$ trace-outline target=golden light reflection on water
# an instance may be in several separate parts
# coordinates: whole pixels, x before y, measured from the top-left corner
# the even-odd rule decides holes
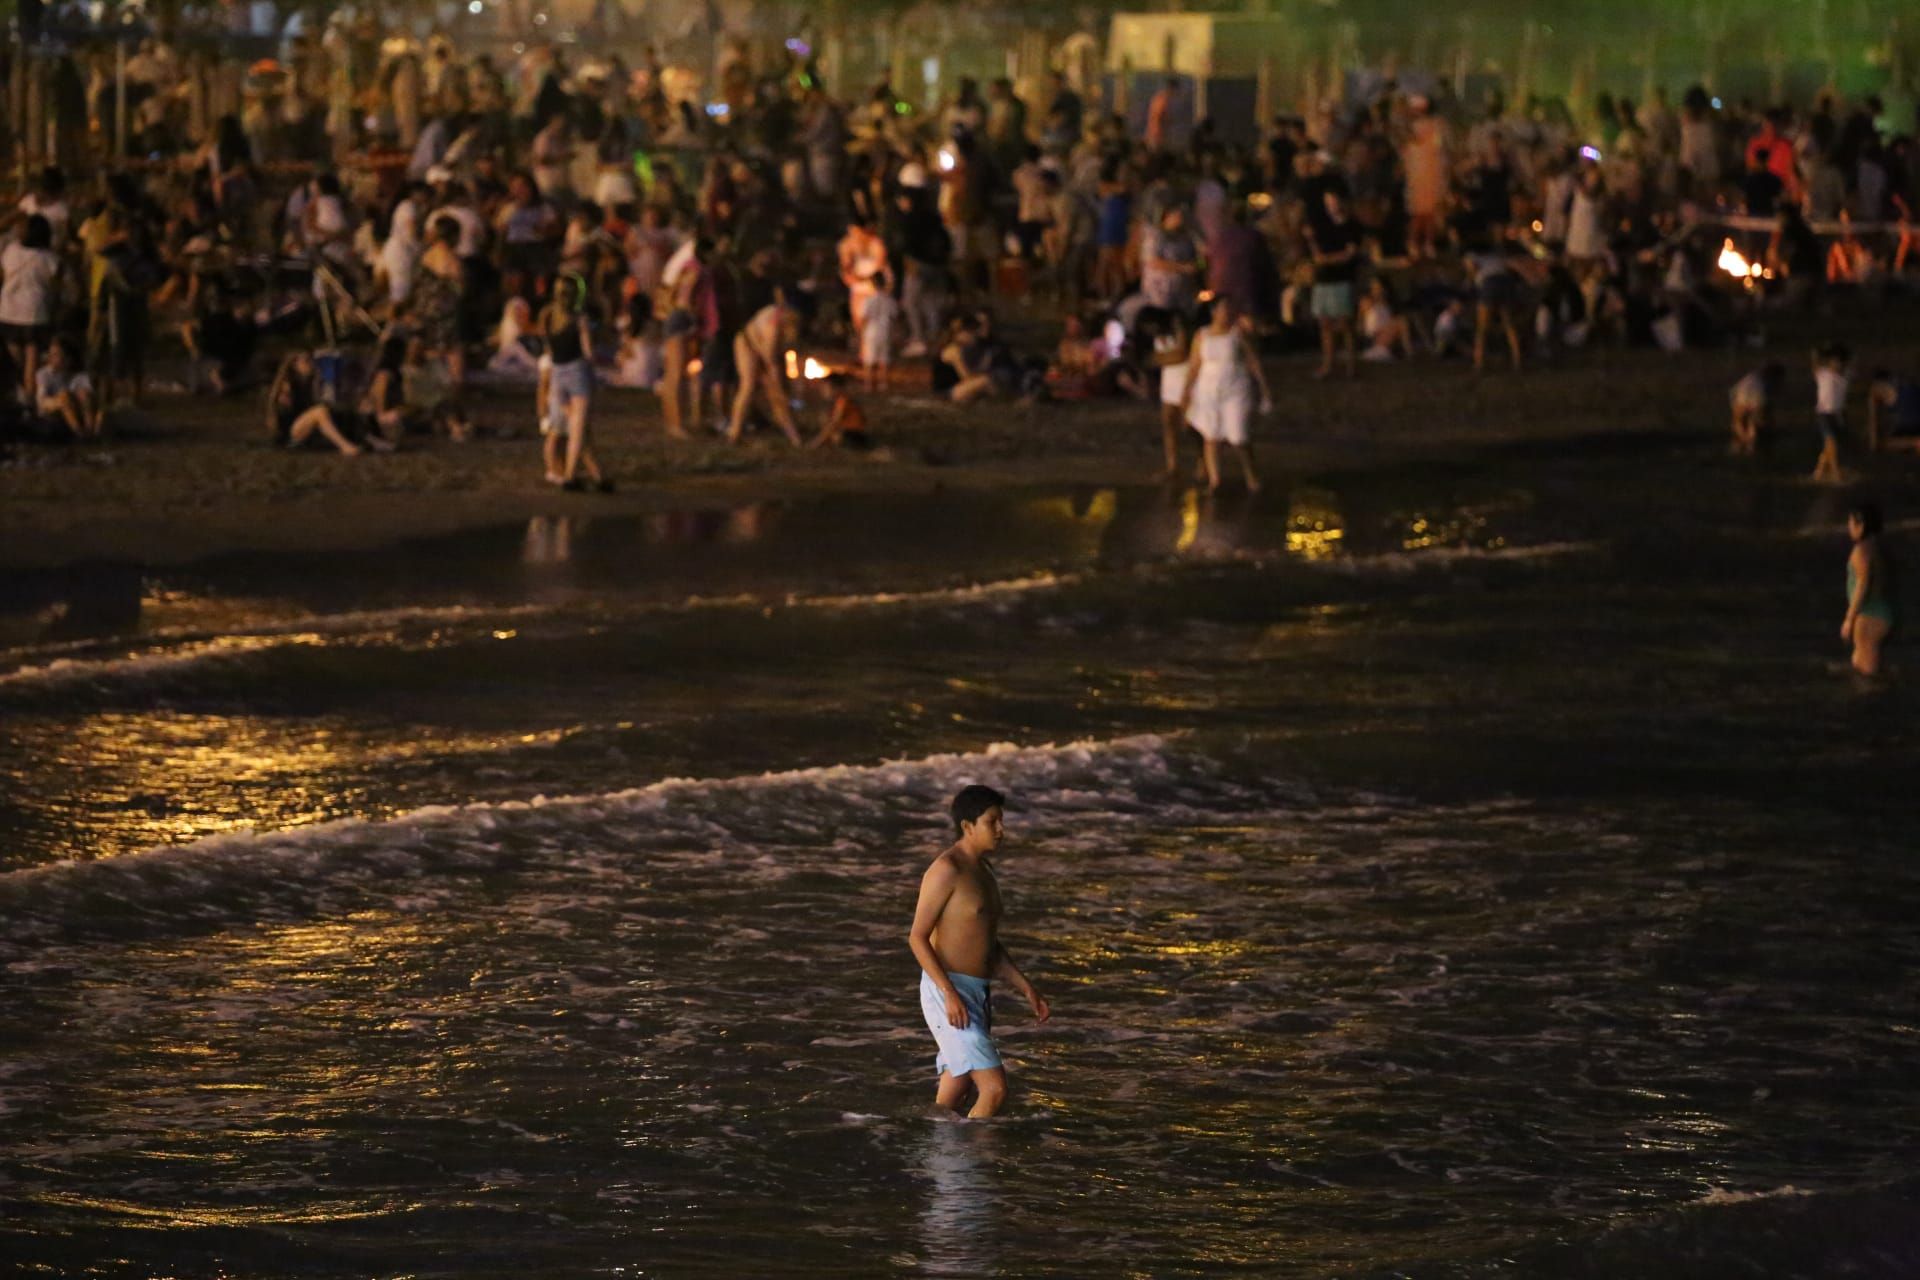
[[[140,627],[143,632],[166,631],[238,631],[290,619],[302,618],[311,612],[310,606],[287,596],[236,594],[213,595],[171,585],[163,579],[149,577],[142,582],[139,603]]]
[[[1342,548],[1345,537],[1345,523],[1338,497],[1329,490],[1302,488],[1290,494],[1286,538],[1288,553],[1306,560],[1323,560],[1333,558]]]
[[[86,796],[93,832],[80,831],[68,856],[100,856],[245,830],[295,827],[365,812],[362,779],[400,765],[559,742],[574,730],[570,727],[504,736],[439,731],[415,725],[342,724],[275,717],[164,712],[104,712],[59,726],[40,762],[51,761],[73,779],[72,794]],[[104,825],[114,847],[99,838]]]
[[[255,1227],[272,1224],[290,1225],[327,1224],[416,1212],[424,1202],[410,1201],[357,1206],[329,1201],[307,1204],[203,1207],[189,1209],[143,1205],[127,1200],[47,1191],[39,1197],[43,1202],[71,1209],[79,1209],[131,1220],[124,1225],[142,1228]]]
[[[1175,546],[1176,553],[1187,553],[1194,545],[1199,535],[1201,523],[1201,499],[1198,489],[1190,488],[1185,491],[1182,498],[1181,527]]]

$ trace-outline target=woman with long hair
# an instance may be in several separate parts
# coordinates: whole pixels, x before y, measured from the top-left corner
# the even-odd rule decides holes
[[[549,427],[544,452],[547,482],[574,492],[590,484],[607,493],[613,486],[603,475],[588,439],[593,386],[590,333],[585,308],[586,281],[577,275],[564,275],[555,280],[552,299],[540,315],[539,327],[551,363],[545,383],[547,390],[546,419]],[[561,442],[565,441],[563,461]]]
[[[1193,340],[1182,407],[1183,416],[1203,439],[1203,461],[1210,491],[1221,487],[1218,450],[1221,443],[1233,447],[1239,455],[1247,491],[1256,492],[1260,486],[1255,470],[1249,430],[1254,413],[1267,413],[1272,407],[1271,393],[1246,328],[1241,324],[1230,299],[1222,297],[1214,300],[1209,319]]]
[[[1878,677],[1882,668],[1881,651],[1896,621],[1889,560],[1880,545],[1883,522],[1878,505],[1862,501],[1849,512],[1848,528],[1852,543],[1847,565],[1847,609],[1839,632],[1842,640],[1852,645],[1851,669],[1867,678]]]

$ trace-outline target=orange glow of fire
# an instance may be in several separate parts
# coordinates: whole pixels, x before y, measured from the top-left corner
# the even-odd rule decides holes
[[[1718,267],[1730,275],[1743,280],[1752,280],[1762,277],[1765,268],[1759,263],[1750,261],[1737,250],[1732,239],[1726,238],[1717,260]]]

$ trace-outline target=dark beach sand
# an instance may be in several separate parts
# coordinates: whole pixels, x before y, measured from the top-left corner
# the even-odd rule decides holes
[[[1108,484],[1142,480],[1158,470],[1157,405],[1130,401],[956,407],[921,392],[864,397],[881,456],[792,450],[770,433],[738,450],[711,439],[677,446],[661,439],[656,398],[639,392],[606,390],[596,409],[596,445],[620,492],[612,495],[557,494],[541,485],[529,389],[499,388],[474,395],[475,416],[487,433],[513,433],[460,447],[422,440],[398,455],[354,458],[277,451],[266,442],[259,393],[231,399],[160,393],[104,445],[76,449],[26,448],[0,471],[0,566],[35,567],[99,560],[173,563],[222,551],[362,547],[541,514],[619,513],[841,491],[921,492],[943,487],[1072,482]],[[1645,436],[1717,449],[1726,429],[1726,386],[1770,355],[1787,362],[1789,379],[1772,454],[1761,467],[1787,477],[1811,465],[1814,450],[1807,348],[1818,335],[1850,339],[1857,353],[1853,428],[1864,431],[1864,382],[1875,366],[1912,367],[1913,304],[1896,301],[1777,323],[1767,348],[1733,347],[1675,355],[1639,350],[1583,350],[1514,375],[1502,369],[1480,378],[1458,360],[1362,367],[1358,381],[1313,382],[1311,357],[1291,354],[1269,362],[1279,408],[1256,429],[1263,470],[1281,476],[1469,458],[1492,451],[1536,448],[1552,453]],[[825,408],[815,396],[805,420],[816,424]]]

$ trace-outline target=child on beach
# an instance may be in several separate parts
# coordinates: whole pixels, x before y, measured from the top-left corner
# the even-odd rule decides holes
[[[901,313],[901,305],[889,290],[881,288],[868,293],[862,305],[860,336],[860,353],[865,387],[870,391],[882,389],[888,382],[896,322]]]
[[[819,433],[809,444],[809,448],[840,446],[859,451],[867,451],[873,448],[863,408],[850,392],[850,379],[845,374],[834,374],[827,381],[834,396],[827,420]]]
[[[967,1118],[995,1116],[1006,1098],[1006,1073],[991,1037],[991,978],[1004,978],[1026,999],[1041,1024],[1050,1017],[1049,1005],[1022,973],[998,938],[1003,901],[989,858],[1003,839],[1003,795],[977,783],[963,788],[949,806],[958,840],[932,863],[923,877],[909,938],[910,948],[921,967],[920,998],[923,1014],[938,1046],[936,1106],[947,1114],[961,1111],[970,1090],[975,1096]]]
[[[1750,372],[1737,381],[1730,390],[1732,453],[1749,457],[1756,453],[1760,433],[1768,427],[1770,421],[1769,408],[1785,376],[1785,367],[1776,359]]]
[[[1842,477],[1839,461],[1839,439],[1844,423],[1845,403],[1849,385],[1850,350],[1841,343],[1829,343],[1815,349],[1812,362],[1816,388],[1816,419],[1822,439],[1822,449],[1811,477],[1816,482],[1841,483]]]
[[[1920,452],[1920,381],[1881,369],[1873,373],[1868,392],[1868,438],[1870,450]]]
[[[1187,386],[1188,363],[1191,357],[1191,335],[1184,320],[1178,313],[1168,312],[1162,326],[1154,337],[1153,360],[1159,370],[1162,438],[1164,459],[1162,479],[1174,479],[1178,469],[1178,442],[1186,427],[1184,404]]]
[[[87,441],[101,434],[101,417],[90,378],[74,358],[72,342],[60,336],[47,349],[44,361],[35,372],[34,409],[48,437]]]

